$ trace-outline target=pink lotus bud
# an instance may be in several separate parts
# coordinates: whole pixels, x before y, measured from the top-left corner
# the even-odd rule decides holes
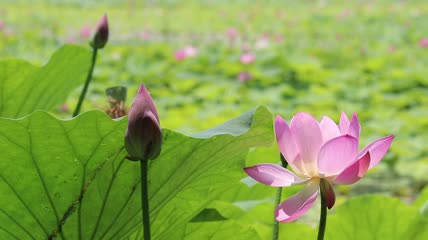
[[[108,40],[109,34],[109,29],[108,24],[107,15],[104,15],[98,23],[95,32],[95,34],[91,43],[91,46],[94,48],[99,49],[103,48],[106,44]]]
[[[125,147],[129,155],[128,159],[133,160],[146,160],[155,159],[160,154],[162,142],[162,132],[156,108],[149,93],[143,84],[142,84],[134,101],[129,112],[128,121],[128,127],[125,138]]]

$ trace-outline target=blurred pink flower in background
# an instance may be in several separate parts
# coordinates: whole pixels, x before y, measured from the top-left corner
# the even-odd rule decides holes
[[[424,48],[428,47],[428,38],[422,38],[421,40],[420,38],[419,45],[420,47]]]
[[[246,82],[252,78],[251,74],[249,72],[243,71],[242,73],[241,71],[237,77],[238,81],[241,82]]]
[[[0,31],[3,31],[4,27],[4,23],[1,19],[0,21]]]
[[[186,58],[186,54],[184,50],[180,49],[181,50],[177,50],[174,55],[176,60],[184,60]]]
[[[350,16],[351,14],[351,10],[347,9],[343,9],[340,13],[337,18],[339,20],[341,20]]]
[[[255,180],[266,185],[277,187],[283,187],[297,185],[304,185],[303,189],[283,202],[277,207],[275,215],[277,220],[283,222],[288,222],[296,220],[311,208],[317,197],[321,195],[330,210],[335,203],[335,194],[332,184],[343,184],[347,185],[355,183],[363,177],[368,170],[376,166],[386,154],[395,136],[391,135],[379,139],[371,143],[358,152],[361,128],[356,113],[349,120],[345,113],[340,116],[340,121],[338,125],[331,119],[325,116],[319,123],[314,117],[307,113],[298,113],[292,119],[289,125],[278,115],[275,120],[275,134],[280,151],[294,172],[275,164],[265,163],[245,168],[245,172]]]
[[[147,30],[145,30],[139,34],[139,38],[144,41],[146,41],[150,39],[151,37],[151,32]]]
[[[86,25],[82,27],[80,31],[80,37],[83,39],[89,39],[91,37],[92,31],[91,27]]]
[[[284,41],[284,36],[281,34],[276,34],[274,38],[275,42],[280,43]]]
[[[187,46],[183,49],[186,55],[186,57],[193,57],[197,55],[198,51],[198,49],[194,47],[189,45],[190,46]]]
[[[67,103],[64,103],[64,104],[60,106],[59,111],[63,113],[65,113],[69,112],[69,107]]]
[[[232,27],[230,27],[227,31],[227,36],[230,42],[231,41],[235,41],[238,36],[238,32],[236,28]]]
[[[394,53],[396,51],[396,47],[394,45],[390,45],[388,49],[388,50],[390,53]]]
[[[195,57],[196,56],[198,52],[197,48],[194,47],[189,45],[182,49],[177,50],[174,55],[176,60],[183,60],[187,58]]]
[[[264,49],[268,47],[269,45],[269,39],[265,37],[263,37],[257,41],[255,45],[255,48],[258,49]]]
[[[254,62],[255,61],[255,57],[256,57],[254,53],[246,52],[247,53],[243,53],[240,58],[240,62],[243,64],[250,64]]]
[[[75,44],[76,42],[76,41],[72,36],[68,36],[70,37],[67,37],[66,42],[68,44]]]

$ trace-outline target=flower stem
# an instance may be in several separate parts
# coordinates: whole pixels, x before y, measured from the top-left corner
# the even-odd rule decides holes
[[[148,159],[142,159],[140,160],[141,172],[141,190],[142,212],[142,216],[144,235],[144,240],[150,240],[151,236],[150,229],[150,223],[149,208],[148,187]]]
[[[323,195],[325,195],[324,194],[321,189],[321,205],[320,218],[318,235],[317,240],[322,240],[324,239],[324,235],[327,222],[327,207],[325,199]]]
[[[273,232],[272,239],[273,240],[278,240],[279,238],[279,223],[276,219],[275,214],[275,208],[274,210],[274,222],[272,232]],[[282,191],[282,187],[279,187],[277,190],[277,192],[275,202],[275,206],[278,206],[280,203]]]
[[[85,82],[84,87],[80,95],[77,105],[73,114],[73,117],[76,117],[79,113],[88,88],[91,80],[92,79],[93,71],[95,66],[97,55],[98,48],[92,48],[92,60],[90,68],[88,72],[87,77]]]
[[[274,222],[272,230],[273,234],[272,235],[272,240],[278,240],[279,238],[279,222],[276,220],[275,213],[276,210],[274,210]],[[275,202],[275,206],[277,206],[280,204],[282,192],[282,187],[277,188],[277,192]],[[284,168],[285,168],[289,165],[288,164],[282,154],[280,154],[281,163]]]

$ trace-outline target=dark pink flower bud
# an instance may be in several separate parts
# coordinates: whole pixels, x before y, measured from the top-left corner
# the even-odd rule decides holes
[[[109,34],[109,29],[108,24],[107,15],[104,15],[98,23],[96,28],[95,30],[95,34],[91,43],[91,46],[98,49],[103,48],[106,44],[108,40]]]
[[[125,147],[129,155],[127,159],[136,160],[144,160],[155,159],[160,154],[162,142],[162,132],[157,111],[149,93],[143,84],[142,84],[134,101],[129,112],[128,121],[128,127],[125,138]]]
[[[321,179],[320,184],[321,193],[321,197],[325,199],[324,200],[328,209],[330,209],[334,206],[336,197],[332,186],[329,182],[323,179]]]

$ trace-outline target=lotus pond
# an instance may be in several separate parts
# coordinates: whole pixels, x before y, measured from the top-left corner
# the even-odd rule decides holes
[[[0,7],[0,239],[238,239],[317,239],[321,201],[329,203],[327,181],[334,191],[334,206],[328,211],[325,239],[428,239],[428,150],[428,27],[424,21],[428,16],[428,5],[423,1],[246,1],[129,1],[109,0],[99,4],[94,1],[2,0]],[[133,157],[124,135],[131,130],[132,116],[157,111],[159,118],[149,118],[162,128],[161,153],[148,162],[148,184],[142,183],[139,161],[128,161]],[[338,173],[333,176],[312,172],[340,165],[339,160],[323,167],[321,155],[330,158],[352,156],[359,162],[358,183],[339,185]],[[282,216],[276,206],[307,188],[286,179],[290,171],[307,181],[305,187],[316,182],[321,196],[291,210],[286,206]],[[97,50],[95,67],[78,115],[73,117],[93,61],[94,35],[101,30],[97,23],[105,13],[108,18],[108,42]],[[310,113],[318,122],[326,116],[340,126],[320,124],[316,131],[308,126],[315,123],[300,112]],[[119,97],[119,106],[105,91],[118,86],[125,87],[128,93]],[[145,96],[140,110],[133,110],[132,105],[144,91],[140,87],[143,82],[150,94]],[[362,150],[364,146],[392,134],[393,141]],[[143,230],[142,211],[149,213],[151,235]],[[148,190],[149,212],[142,207],[144,190]],[[318,165],[311,171],[309,155],[318,156]],[[278,165],[273,169],[249,168],[263,163]],[[290,166],[281,170],[280,150]],[[323,147],[333,138],[342,139],[330,147]],[[359,155],[349,153],[349,147],[361,150]],[[153,100],[155,107],[146,108],[148,98]]]

